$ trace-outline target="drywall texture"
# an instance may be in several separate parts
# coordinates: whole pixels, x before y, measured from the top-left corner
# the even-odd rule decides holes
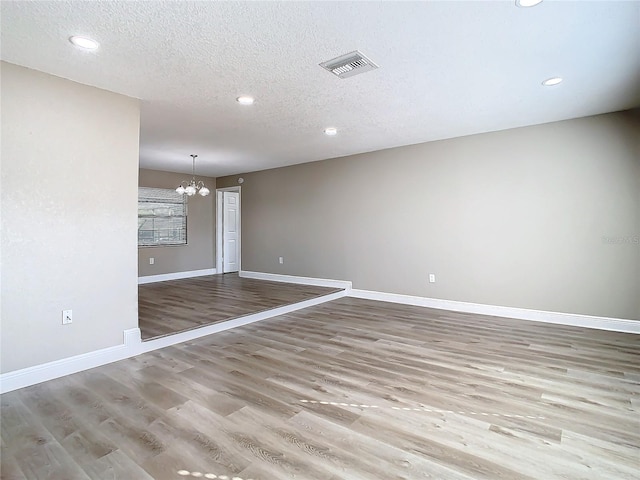
[[[1,170],[2,226],[1,315],[1,369],[3,373],[68,357],[123,343],[123,330],[137,327],[137,275],[136,262],[139,101],[3,62],[1,66],[2,161]],[[62,309],[73,309],[73,324],[62,326]]]
[[[197,195],[188,199],[187,216],[187,245],[180,246],[138,247],[138,268],[139,276],[145,276],[215,268],[214,206],[215,198],[215,179],[208,177],[198,177],[211,189],[212,194],[206,197]],[[139,178],[139,185],[143,187],[170,188],[176,188],[180,182],[186,179],[190,179],[190,175],[144,169],[140,169]],[[154,265],[150,265],[148,260],[154,257]]]
[[[485,304],[631,319],[640,318],[638,298],[640,290],[640,194],[639,121],[626,112],[445,140],[242,175],[242,270],[352,280],[355,288]],[[237,184],[237,176],[218,178],[218,188]],[[428,274],[435,273],[437,283],[428,283]],[[278,265],[278,256],[284,256],[284,265]]]

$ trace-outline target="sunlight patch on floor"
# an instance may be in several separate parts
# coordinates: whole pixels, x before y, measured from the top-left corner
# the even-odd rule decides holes
[[[373,405],[352,403],[328,401],[322,401],[305,399],[301,399],[300,402],[303,403],[325,405],[351,407],[374,409],[389,409],[401,411],[427,412],[432,413],[442,413],[468,415],[490,416],[497,417],[517,418],[540,419],[545,419],[545,416],[531,415],[526,415],[499,413],[493,413],[469,411],[447,410],[434,408],[418,407],[399,407],[395,406],[387,407],[382,407],[377,405]]]

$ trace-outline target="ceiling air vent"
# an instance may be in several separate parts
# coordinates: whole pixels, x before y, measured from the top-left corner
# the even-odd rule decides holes
[[[340,78],[346,78],[379,68],[376,64],[360,52],[356,50],[352,52],[321,63],[319,65]]]

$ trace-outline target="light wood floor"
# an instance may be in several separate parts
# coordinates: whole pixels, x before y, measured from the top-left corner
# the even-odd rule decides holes
[[[152,479],[215,478],[226,480],[321,479],[325,480],[390,479],[598,479],[639,479],[640,458],[640,336],[448,312],[347,298],[224,332],[14,392],[2,396],[2,479]]]
[[[189,330],[286,305],[292,304],[336,292],[340,289],[241,278],[235,273],[216,275],[139,285],[139,323],[142,339],[147,340]]]

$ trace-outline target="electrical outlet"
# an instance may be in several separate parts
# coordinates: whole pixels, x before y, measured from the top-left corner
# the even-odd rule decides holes
[[[435,283],[436,281],[436,279],[435,274],[429,274],[429,282],[431,283]]]
[[[154,257],[150,257],[149,259],[149,263],[150,265],[154,265],[155,261]]]
[[[284,263],[283,258],[281,255],[279,258],[279,264],[283,264]]]
[[[62,315],[62,324],[64,325],[73,323],[72,322],[72,310],[63,310]]]

